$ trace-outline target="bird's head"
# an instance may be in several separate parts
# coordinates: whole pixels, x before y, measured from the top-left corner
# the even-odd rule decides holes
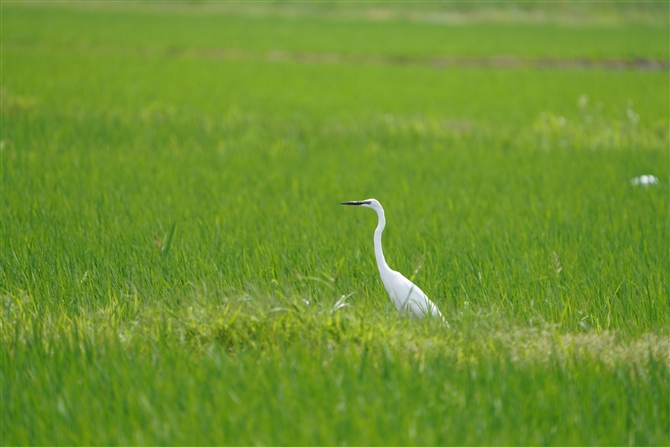
[[[361,201],[353,201],[341,202],[342,205],[351,205],[360,206],[368,208],[371,208],[377,211],[383,211],[383,210],[380,203],[375,199],[371,198],[372,199],[368,199]]]

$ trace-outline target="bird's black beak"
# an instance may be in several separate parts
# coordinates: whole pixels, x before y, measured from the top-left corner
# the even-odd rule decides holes
[[[341,202],[342,205],[361,205],[368,204],[371,202],[367,201],[348,201],[346,202]]]

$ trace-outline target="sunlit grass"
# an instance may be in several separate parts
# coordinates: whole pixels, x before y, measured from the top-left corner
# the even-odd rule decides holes
[[[608,443],[617,440],[635,444],[663,444],[667,438],[669,339],[665,336],[647,334],[638,339],[621,338],[613,333],[563,334],[555,329],[495,327],[495,319],[463,314],[452,331],[430,321],[418,323],[389,314],[368,315],[351,307],[336,309],[283,299],[267,299],[264,311],[258,301],[215,305],[194,298],[191,306],[175,312],[139,311],[109,306],[96,315],[80,316],[70,321],[3,321],[3,364],[12,366],[3,371],[3,424],[13,421],[10,432],[13,443],[133,443],[154,442],[283,443],[294,442],[324,444],[348,442],[421,443],[495,443],[512,439],[520,443]],[[129,311],[133,319],[117,318]],[[42,426],[48,433],[33,429]]]

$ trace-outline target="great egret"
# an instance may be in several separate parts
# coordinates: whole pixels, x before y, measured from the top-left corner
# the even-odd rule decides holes
[[[370,208],[376,211],[378,218],[378,224],[374,233],[374,247],[377,264],[382,281],[391,299],[400,313],[410,313],[413,317],[422,318],[427,315],[439,317],[448,324],[436,306],[419,287],[414,284],[400,273],[391,269],[386,262],[383,253],[381,240],[386,221],[383,208],[379,202],[375,199],[369,199],[361,201],[355,201],[341,202],[342,205],[352,205]]]

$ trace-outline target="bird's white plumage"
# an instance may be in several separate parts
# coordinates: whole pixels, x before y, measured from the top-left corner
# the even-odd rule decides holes
[[[405,313],[409,312],[412,315],[420,318],[428,314],[431,315],[442,316],[434,303],[430,300],[422,290],[408,279],[398,272],[392,270],[387,274],[382,277],[382,281],[392,301],[400,313]]]
[[[380,203],[374,199],[368,199],[363,201],[347,202],[341,203],[347,205],[357,205],[372,209],[376,211],[378,218],[378,224],[374,234],[374,241],[375,255],[379,272],[383,283],[392,301],[400,313],[408,313],[417,318],[422,318],[427,315],[438,317],[446,321],[435,304],[430,300],[422,290],[408,279],[398,272],[391,269],[386,262],[382,251],[381,238],[385,225],[385,218],[384,211]]]

